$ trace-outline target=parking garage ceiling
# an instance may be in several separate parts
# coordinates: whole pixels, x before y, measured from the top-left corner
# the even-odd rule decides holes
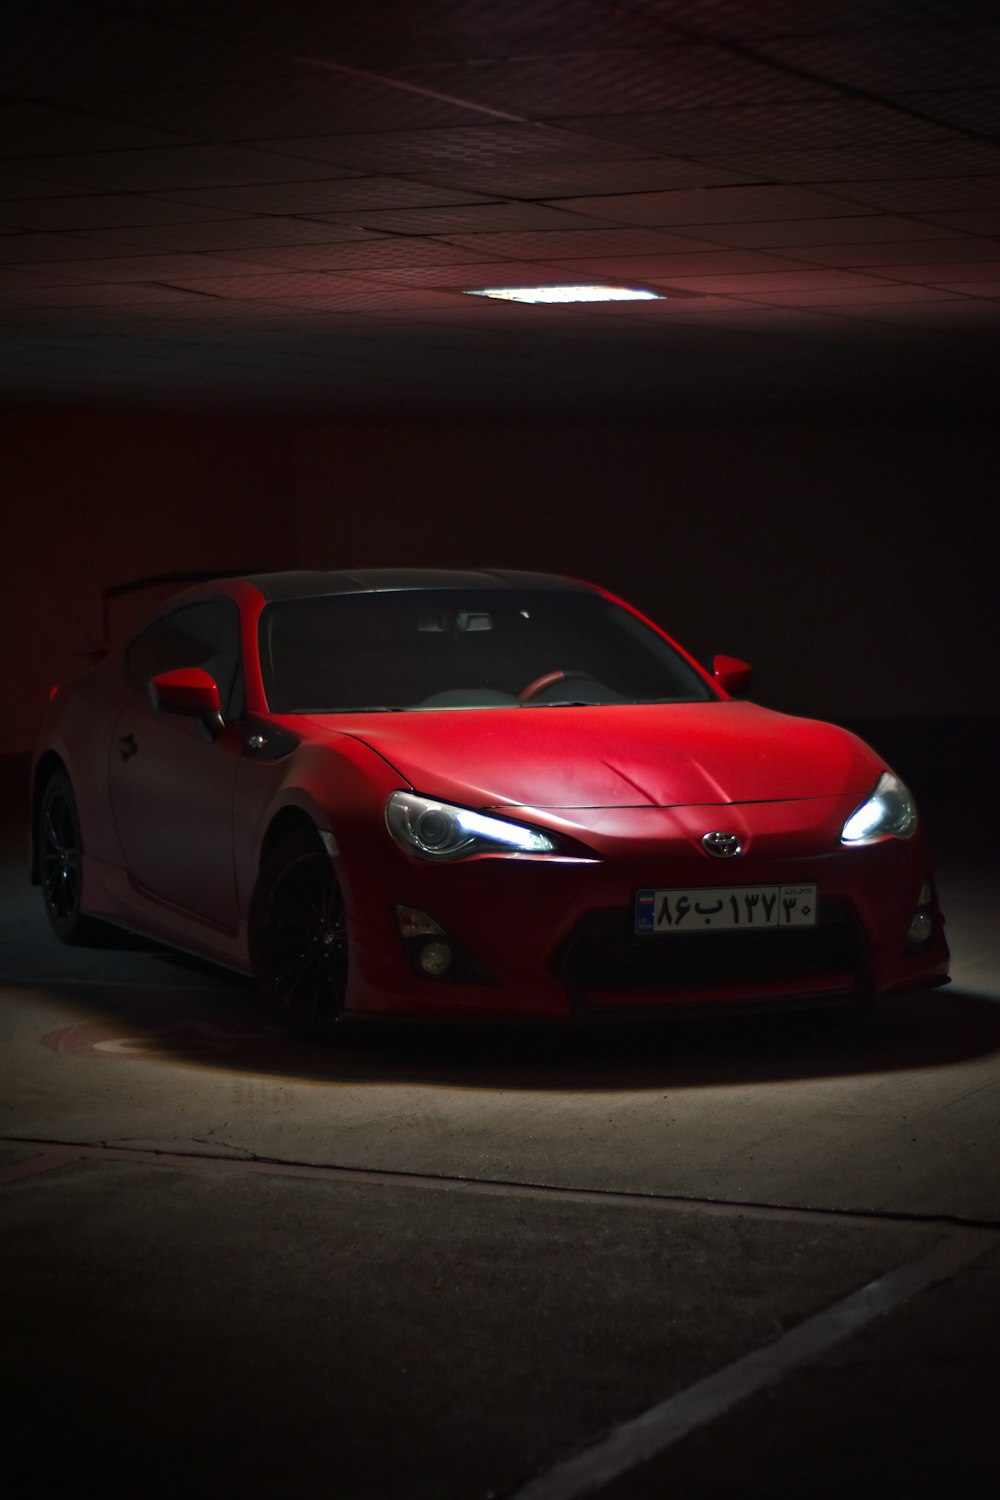
[[[386,412],[654,413],[688,417],[798,405],[843,412],[992,409],[1000,307],[1000,7],[949,0],[202,0],[7,0],[0,23],[0,395],[48,399],[248,404],[269,409]],[[657,301],[548,307],[467,296],[482,287],[607,282],[658,292]]]

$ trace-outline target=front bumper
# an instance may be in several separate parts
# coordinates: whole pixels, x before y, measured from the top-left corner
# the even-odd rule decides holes
[[[732,808],[618,809],[577,818],[518,809],[520,817],[588,841],[595,858],[487,855],[435,865],[393,850],[364,903],[352,902],[349,1009],[358,1014],[494,1020],[567,1020],[699,1010],[861,1003],[887,991],[944,983],[949,957],[936,897],[931,901],[932,933],[916,951],[907,942],[908,929],[930,870],[922,836],[845,849],[829,832],[842,826],[844,798]],[[634,893],[643,888],[816,883],[821,903],[816,928],[637,936],[634,929]],[[422,977],[408,958],[393,917],[395,902],[424,911],[484,966],[495,982]],[[700,846],[701,834],[721,821],[741,834],[746,852],[739,860],[711,859]]]

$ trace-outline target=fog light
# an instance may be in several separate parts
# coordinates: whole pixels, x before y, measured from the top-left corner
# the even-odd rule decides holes
[[[440,977],[447,971],[452,962],[452,950],[447,943],[440,941],[431,941],[422,947],[418,956],[418,962],[422,971],[429,977]]]
[[[918,911],[911,921],[908,933],[908,941],[913,944],[922,944],[930,938],[933,930],[933,921],[931,915],[925,911]]]

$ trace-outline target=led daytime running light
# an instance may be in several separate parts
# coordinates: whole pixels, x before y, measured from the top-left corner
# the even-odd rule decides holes
[[[555,839],[543,832],[511,821],[398,790],[389,797],[386,808],[386,819],[389,830],[401,847],[424,858],[440,860],[465,856],[479,852],[548,854],[556,852],[558,847]]]

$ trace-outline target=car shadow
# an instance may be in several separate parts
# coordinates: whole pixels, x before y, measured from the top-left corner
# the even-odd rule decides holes
[[[133,989],[123,977],[112,985],[47,982],[20,987],[58,999],[60,1011],[78,1009],[82,1020],[44,1035],[44,1044],[60,1052],[275,1077],[343,1086],[415,1085],[550,1092],[591,1092],[746,1085],[941,1068],[990,1055],[1000,1048],[1000,1000],[955,988],[916,992],[887,999],[874,1008],[693,1016],[593,1023],[572,1026],[371,1021],[350,1025],[336,1045],[314,1044],[290,1034],[260,1002],[250,981],[199,960],[149,947],[149,957],[163,981],[141,982]]]

